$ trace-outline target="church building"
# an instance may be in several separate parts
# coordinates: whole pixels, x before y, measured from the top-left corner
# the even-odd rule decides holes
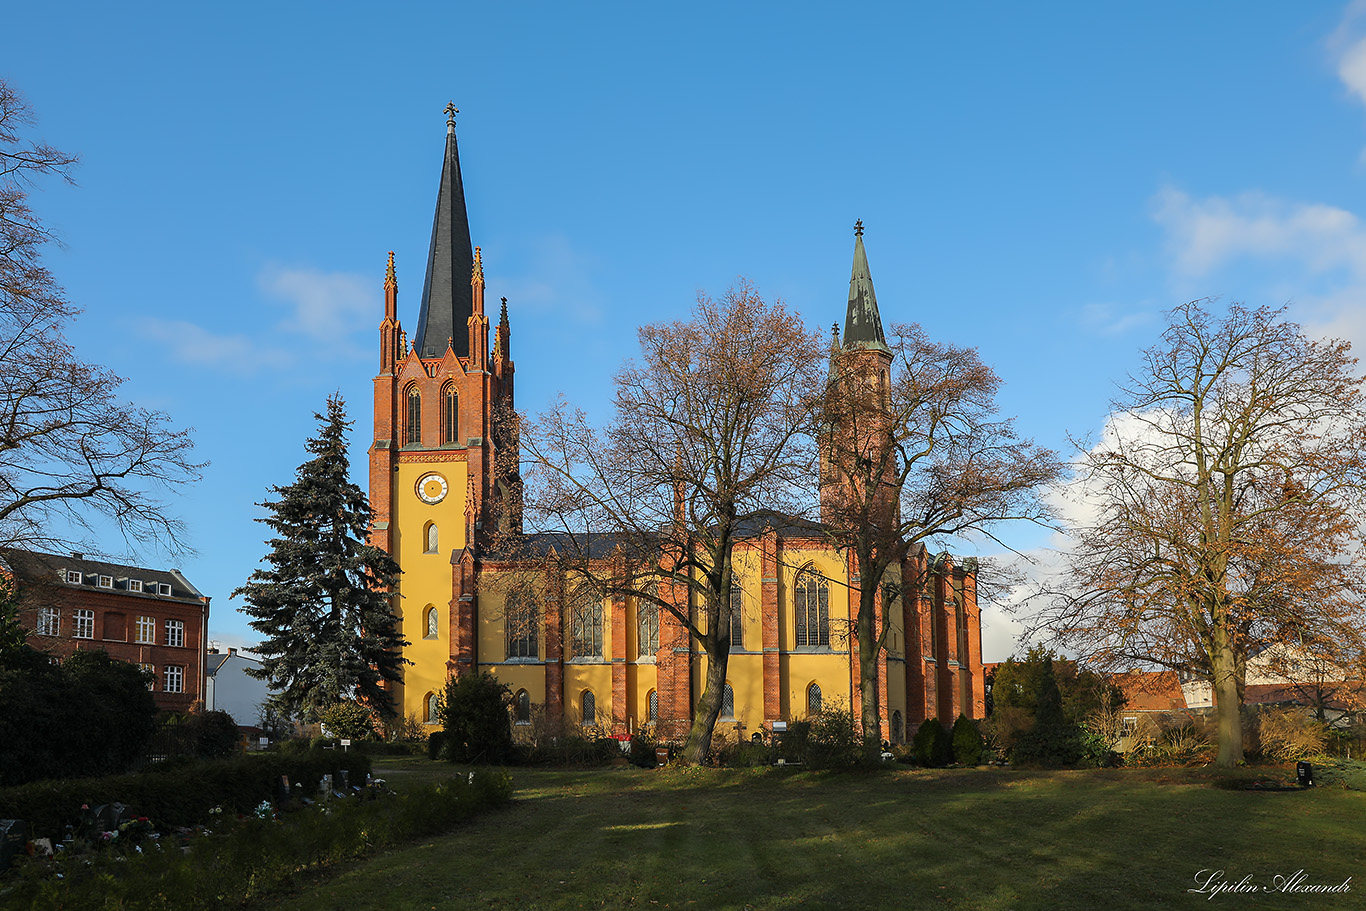
[[[645,729],[666,740],[685,737],[704,684],[706,658],[669,613],[614,596],[587,603],[565,603],[567,586],[542,564],[536,597],[524,597],[527,569],[495,554],[494,537],[521,533],[518,445],[514,416],[514,369],[507,301],[502,299],[491,343],[481,248],[471,246],[452,106],[448,106],[445,151],[417,321],[411,339],[400,324],[394,254],[386,267],[378,376],[374,380],[374,438],[370,450],[371,541],[394,555],[402,570],[396,606],[409,663],[395,692],[398,710],[433,724],[435,699],[451,675],[490,670],[515,693],[514,719],[521,724],[541,715],[618,736]],[[848,633],[858,604],[858,578],[851,556],[831,546],[817,523],[775,517],[753,524],[732,558],[739,582],[732,603],[738,606],[717,733],[742,738],[835,706],[859,712],[858,648]],[[888,610],[889,637],[879,664],[883,735],[899,743],[925,718],[984,717],[980,614],[976,601],[975,563],[920,550],[898,567],[903,593]],[[860,229],[856,242],[842,346],[887,351]]]

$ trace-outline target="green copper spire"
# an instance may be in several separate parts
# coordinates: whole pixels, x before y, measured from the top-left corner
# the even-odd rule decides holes
[[[862,237],[864,228],[860,219],[855,226],[856,239],[843,343],[845,348],[858,347],[872,348],[888,351],[883,331]]]

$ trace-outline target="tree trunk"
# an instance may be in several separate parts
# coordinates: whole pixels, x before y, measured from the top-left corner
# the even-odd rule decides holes
[[[856,622],[861,699],[861,722],[865,751],[870,759],[880,758],[882,737],[880,722],[880,698],[878,661],[881,650],[875,622],[875,601],[876,587],[861,589],[859,611]]]
[[[1215,764],[1222,767],[1233,767],[1244,761],[1242,730],[1242,689],[1239,685],[1239,675],[1233,648],[1226,640],[1226,633],[1216,629],[1214,647],[1210,655],[1215,699],[1218,736],[1218,755]]]
[[[726,680],[728,653],[704,645],[707,650],[707,670],[704,691],[700,699],[683,753],[683,761],[690,765],[699,765],[705,760],[721,709],[723,692]]]

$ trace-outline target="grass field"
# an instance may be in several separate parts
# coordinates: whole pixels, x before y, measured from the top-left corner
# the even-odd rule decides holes
[[[510,808],[485,815],[461,830],[355,864],[278,899],[271,911],[628,908],[772,909],[808,908],[881,909],[948,907],[979,909],[1323,908],[1366,908],[1366,794],[1330,788],[1274,793],[1221,790],[1205,772],[1134,770],[1061,772],[888,770],[862,774],[708,770],[646,771],[631,769],[572,772],[515,769],[517,796]],[[1258,889],[1304,870],[1303,884],[1337,884],[1354,877],[1347,894],[1190,893],[1200,869],[1223,870],[1231,884],[1250,874]],[[418,761],[387,761],[377,771],[395,786],[448,773],[450,768]]]

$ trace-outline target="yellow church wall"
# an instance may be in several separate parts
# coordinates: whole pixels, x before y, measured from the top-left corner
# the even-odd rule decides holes
[[[582,721],[581,700],[584,691],[591,690],[595,699],[597,725],[605,727],[610,726],[612,719],[612,666],[607,663],[582,664],[569,662],[564,667],[565,702],[567,718],[575,723]]]
[[[481,666],[480,670],[492,671],[499,681],[507,685],[514,695],[520,690],[526,690],[532,706],[544,705],[545,701],[545,689],[544,666],[539,664],[512,664],[491,667]]]
[[[450,555],[453,549],[464,547],[465,501],[469,477],[465,461],[449,462],[398,463],[392,500],[393,553],[403,572],[400,578],[397,610],[401,632],[410,642],[403,655],[414,664],[405,667],[401,701],[404,712],[426,718],[425,694],[440,691],[445,684],[450,637],[449,608],[452,592]],[[415,489],[419,479],[434,473],[445,479],[447,489],[444,499],[433,505],[420,500]],[[426,608],[437,608],[438,630],[436,638],[426,638]],[[425,531],[429,523],[437,523],[438,543],[435,553],[426,553]]]

